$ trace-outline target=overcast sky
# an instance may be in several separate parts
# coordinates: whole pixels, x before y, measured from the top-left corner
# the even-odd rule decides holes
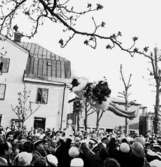
[[[78,37],[71,41],[67,47],[63,49],[59,47],[58,40],[64,36],[62,32],[62,26],[46,22],[44,26],[39,29],[38,34],[31,40],[47,48],[57,54],[61,56],[65,57],[71,61],[73,75],[86,77],[90,80],[98,80],[103,78],[105,75],[112,91],[112,96],[118,96],[118,91],[122,91],[123,85],[120,79],[119,66],[123,63],[123,70],[126,77],[128,79],[129,74],[132,73],[132,86],[131,91],[132,95],[131,98],[135,99],[139,102],[150,107],[154,104],[154,93],[152,92],[153,88],[148,85],[150,84],[149,80],[147,68],[150,64],[148,62],[144,57],[138,56],[132,58],[127,54],[121,51],[117,48],[110,51],[105,50],[105,42],[99,40],[97,49],[93,50],[90,48],[83,45],[84,38]],[[160,18],[161,14],[160,5],[161,4],[160,0],[100,0],[98,1],[104,5],[104,9],[96,14],[96,22],[102,21],[106,21],[106,27],[104,33],[109,34],[107,33],[121,31],[123,35],[123,39],[126,44],[130,43],[132,36],[138,36],[139,38],[138,45],[140,48],[148,45],[152,48],[156,46],[161,48],[161,22]],[[86,29],[90,31],[91,29],[92,23],[91,19],[83,17],[80,22],[81,24],[79,28]],[[86,2],[86,0],[82,0],[82,2]]]

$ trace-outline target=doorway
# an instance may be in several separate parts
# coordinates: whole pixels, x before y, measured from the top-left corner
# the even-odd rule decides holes
[[[40,117],[35,117],[34,120],[34,129],[36,129],[40,128],[45,130],[45,128],[46,118]]]

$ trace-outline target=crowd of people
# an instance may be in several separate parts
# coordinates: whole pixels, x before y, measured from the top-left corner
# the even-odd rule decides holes
[[[161,167],[161,138],[152,136],[142,137],[144,136],[127,136],[113,132],[96,133],[95,130],[92,134],[82,130],[73,134],[66,130],[62,131],[56,131],[48,129],[45,131],[41,129],[34,131],[29,131],[18,129],[12,128],[5,129],[2,127],[0,127],[0,166],[42,166],[65,167]]]

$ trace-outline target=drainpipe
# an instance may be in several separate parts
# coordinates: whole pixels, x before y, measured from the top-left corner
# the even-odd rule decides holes
[[[61,114],[60,127],[59,129],[62,130],[63,120],[64,109],[64,105],[65,95],[66,83],[64,85],[63,93],[62,106]]]

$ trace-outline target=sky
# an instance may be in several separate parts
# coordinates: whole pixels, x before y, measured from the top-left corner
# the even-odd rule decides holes
[[[68,59],[71,61],[72,75],[80,77],[85,77],[93,81],[97,81],[106,77],[112,92],[111,96],[116,97],[118,96],[118,92],[123,90],[123,84],[120,78],[120,72],[119,70],[120,64],[123,64],[123,69],[126,81],[131,72],[132,74],[132,86],[130,91],[131,93],[131,99],[136,100],[144,106],[148,106],[151,111],[154,103],[154,88],[150,85],[152,80],[149,77],[147,69],[150,65],[147,59],[142,56],[136,55],[133,59],[126,53],[116,48],[112,50],[105,50],[106,42],[99,40],[97,48],[94,50],[88,47],[83,44],[84,38],[79,36],[73,39],[66,47],[62,49],[58,43],[59,39],[65,37],[65,34],[62,33],[62,25],[56,24],[46,21],[44,25],[40,27],[36,36],[29,41],[35,42],[59,55]],[[160,18],[161,14],[160,5],[160,0],[97,0],[91,0],[93,1],[102,3],[104,7],[102,11],[98,11],[95,15],[96,22],[103,21],[107,22],[105,28],[101,33],[109,34],[109,33],[121,31],[123,35],[122,39],[126,45],[130,44],[132,37],[136,36],[140,39],[137,44],[141,49],[145,46],[150,46],[151,50],[155,47],[161,47],[161,23]],[[92,22],[91,19],[91,15],[88,17],[82,17],[77,28],[84,30],[91,31]],[[82,0],[81,2],[87,2],[86,0]]]

